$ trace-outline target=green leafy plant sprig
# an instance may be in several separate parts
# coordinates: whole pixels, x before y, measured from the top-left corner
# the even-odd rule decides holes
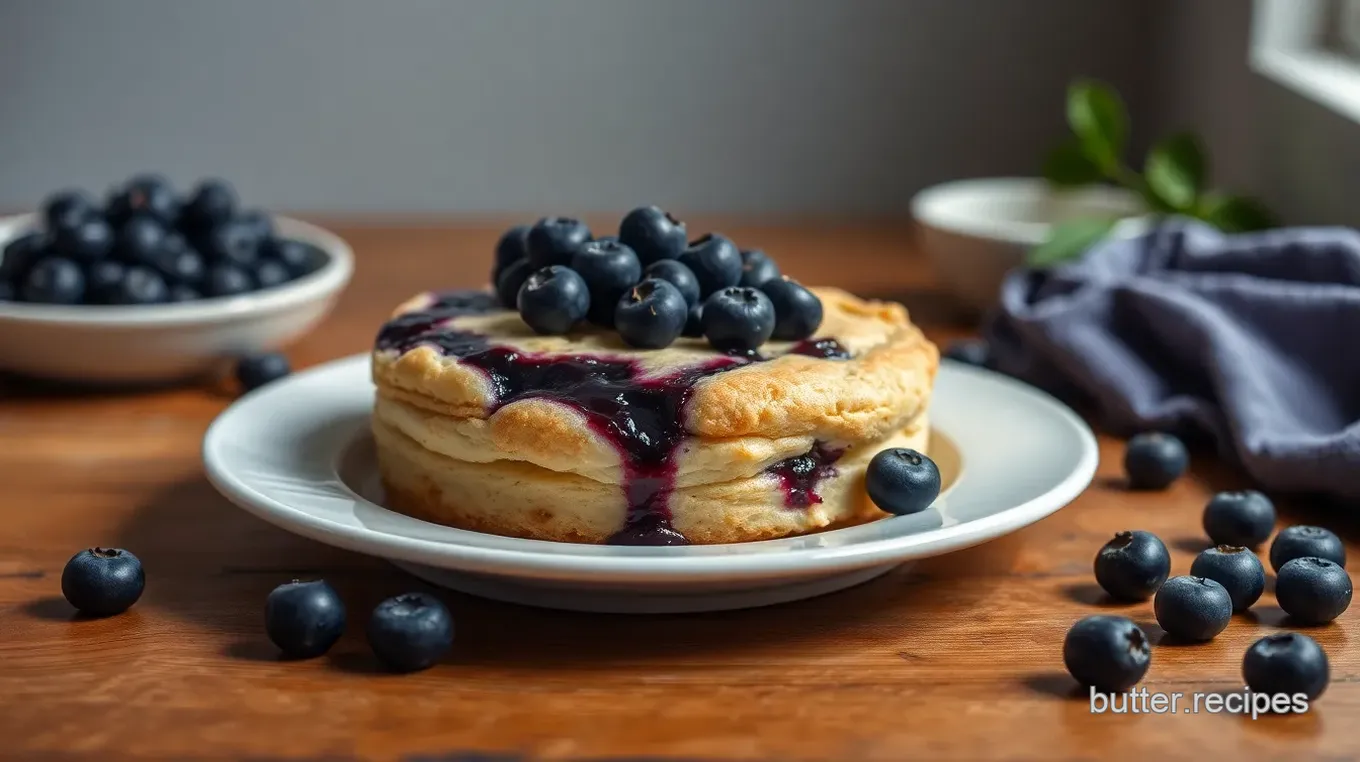
[[[1115,90],[1103,83],[1080,79],[1068,87],[1065,116],[1074,135],[1051,151],[1043,167],[1044,177],[1054,186],[1067,188],[1098,183],[1112,183],[1137,193],[1151,215],[1185,215],[1200,219],[1225,232],[1244,232],[1275,227],[1274,216],[1256,200],[1208,188],[1209,162],[1202,141],[1192,133],[1179,133],[1166,138],[1154,145],[1145,159],[1141,175],[1124,162],[1130,122],[1124,104]],[[1078,256],[1108,234],[1119,220],[1104,218],[1079,218],[1056,224],[1048,240],[1031,250],[1027,261],[1033,266],[1049,266]]]

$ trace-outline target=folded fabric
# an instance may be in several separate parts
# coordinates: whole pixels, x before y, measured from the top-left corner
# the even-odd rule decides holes
[[[1287,229],[1229,237],[1199,223],[1175,219],[1138,238],[1106,240],[1080,259],[1045,271],[1014,270],[1003,283],[999,307],[985,326],[998,370],[1033,383],[1094,412],[1103,425],[1118,432],[1195,430],[1209,435],[1264,488],[1360,497],[1360,248],[1360,233],[1347,229]]]

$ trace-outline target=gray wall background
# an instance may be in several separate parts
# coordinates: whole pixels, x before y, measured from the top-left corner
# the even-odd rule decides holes
[[[49,189],[75,184],[100,190],[135,170],[158,170],[183,183],[205,174],[226,175],[252,203],[281,209],[339,212],[578,212],[616,210],[646,199],[692,212],[863,214],[904,212],[909,195],[925,185],[962,175],[1033,174],[1045,149],[1062,134],[1062,94],[1068,79],[1081,73],[1102,77],[1119,86],[1139,117],[1149,112],[1148,44],[1155,32],[1154,10],[1143,0],[145,0],[0,0],[0,208],[29,207]]]

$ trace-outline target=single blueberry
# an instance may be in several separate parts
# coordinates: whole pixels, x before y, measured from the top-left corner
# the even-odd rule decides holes
[[[747,250],[741,252],[742,270],[739,285],[747,287],[761,288],[766,282],[779,278],[783,275],[776,263],[763,250]]]
[[[735,286],[740,282],[742,273],[742,264],[740,252],[733,242],[721,234],[709,233],[691,242],[677,258],[694,273],[699,283],[701,299],[707,300],[709,296],[723,289]]]
[[[202,255],[192,249],[185,247],[177,250],[170,248],[164,250],[158,260],[158,269],[170,283],[186,285],[193,287],[199,287],[204,281],[207,270],[207,266]]]
[[[256,282],[261,289],[278,286],[288,282],[291,278],[288,268],[278,261],[273,259],[264,259],[259,262],[254,271]]]
[[[79,262],[92,262],[105,258],[113,249],[115,242],[115,235],[111,226],[101,217],[90,217],[73,226],[55,229],[53,239],[53,249],[58,255],[65,256]]]
[[[518,292],[517,306],[523,320],[538,334],[565,334],[586,316],[590,306],[590,296],[587,284],[575,271],[565,266],[557,265],[538,269],[530,274]]]
[[[224,180],[213,178],[202,180],[197,186],[184,210],[182,222],[189,229],[205,231],[231,220],[235,213],[237,202],[237,195],[232,186]]]
[[[450,650],[454,635],[454,624],[449,610],[433,596],[423,593],[408,593],[382,601],[374,610],[367,627],[368,642],[380,662],[394,672],[413,672],[431,667]]]
[[[1328,658],[1323,650],[1315,640],[1303,634],[1287,632],[1269,635],[1254,642],[1244,656],[1242,672],[1245,683],[1252,691],[1269,695],[1291,695],[1302,694],[1309,702],[1322,695],[1329,683],[1330,674]]]
[[[681,292],[670,282],[659,279],[648,279],[633,287],[617,302],[616,313],[613,321],[622,339],[631,346],[650,349],[659,349],[670,345],[681,335],[688,317],[689,309]]]
[[[517,309],[518,292],[534,268],[527,258],[513,263],[505,268],[498,277],[496,283],[497,300],[502,307],[512,310]]]
[[[528,248],[527,237],[531,226],[519,225],[509,229],[498,239],[495,249],[495,255],[492,273],[492,284],[496,283],[501,273],[507,268],[520,260],[528,258]]]
[[[945,358],[964,364],[986,369],[991,366],[991,349],[989,343],[982,339],[962,339],[951,342],[946,348],[943,354]]]
[[[265,626],[268,637],[287,657],[301,659],[319,656],[327,652],[342,636],[346,622],[346,609],[338,593],[325,581],[302,582],[297,580],[277,587],[268,595],[265,605]]]
[[[167,231],[163,225],[154,218],[142,214],[127,220],[119,232],[115,248],[116,255],[125,263],[149,266],[155,266],[165,247]]]
[[[926,510],[938,497],[941,487],[941,478],[937,465],[927,456],[915,450],[907,448],[891,448],[877,453],[869,463],[865,476],[865,487],[870,498],[881,510],[896,515],[908,515]]]
[[[687,244],[686,224],[654,205],[633,208],[621,221],[618,240],[633,249],[644,266],[660,261],[674,259],[680,256]]]
[[[614,312],[624,294],[641,279],[641,266],[634,251],[622,243],[610,241],[591,241],[582,245],[571,258],[570,266],[586,283],[590,293],[590,307],[586,317],[594,324],[609,327],[614,326]]]
[[[123,278],[109,293],[109,303],[119,305],[147,305],[165,302],[169,300],[169,288],[161,274],[150,268],[139,265],[132,265],[127,268]]]
[[[1332,561],[1314,557],[1301,557],[1288,561],[1278,570],[1275,588],[1275,593],[1278,604],[1292,618],[1300,623],[1310,625],[1324,624],[1333,620],[1348,608],[1352,598],[1352,583],[1345,569]]]
[[[1216,544],[1255,548],[1267,539],[1273,530],[1276,519],[1275,507],[1268,497],[1256,490],[1229,492],[1218,492],[1207,504],[1202,517],[1203,527],[1210,540]]]
[[[79,552],[69,560],[63,570],[61,581],[62,594],[70,604],[87,616],[111,616],[127,610],[140,598],[145,586],[145,575],[139,559],[130,552],[120,549],[93,548]]]
[[[1158,432],[1138,434],[1128,441],[1124,459],[1124,465],[1130,488],[1141,490],[1160,490],[1167,487],[1184,473],[1188,465],[1188,455],[1184,444],[1176,437]]]
[[[1240,546],[1220,545],[1201,552],[1193,562],[1190,571],[1191,575],[1213,580],[1221,584],[1227,591],[1231,599],[1234,613],[1244,612],[1259,599],[1264,590],[1266,580],[1264,568],[1257,556],[1248,549]]]
[[[135,217],[142,216],[154,219],[165,227],[173,227],[180,217],[181,205],[173,187],[163,175],[145,174],[134,177],[120,190],[114,192],[109,201],[106,213],[110,222],[117,226],[122,226]]]
[[[688,267],[674,259],[664,259],[653,263],[645,268],[642,275],[643,279],[654,278],[669,282],[679,290],[686,302],[691,307],[700,303],[700,290],[697,278]]]
[[[216,264],[209,267],[204,280],[204,293],[210,297],[226,297],[239,295],[252,291],[255,285],[251,275],[241,268],[227,264]]]
[[[775,311],[776,320],[772,337],[777,340],[786,341],[797,341],[811,337],[821,325],[823,317],[823,307],[819,298],[809,290],[793,280],[781,276],[765,281],[760,290],[770,299]]]
[[[16,284],[21,283],[32,265],[50,252],[50,241],[43,233],[33,232],[21,236],[6,244],[0,254],[0,279]]]
[[[85,282],[83,270],[76,262],[62,257],[49,256],[38,261],[29,268],[20,291],[23,301],[34,303],[66,305],[79,304],[85,295]]]
[[[54,193],[45,200],[42,207],[42,215],[43,221],[49,231],[69,230],[78,227],[87,220],[97,216],[99,210],[94,200],[84,191],[71,189]]]
[[[1151,651],[1149,641],[1142,629],[1130,619],[1118,616],[1097,615],[1086,617],[1075,623],[1065,637],[1063,648],[1063,660],[1068,673],[1081,684],[1103,692],[1122,693],[1138,683],[1149,669]]]
[[[267,213],[258,209],[251,209],[240,212],[234,219],[233,223],[242,226],[253,234],[256,240],[262,243],[275,236],[275,229],[272,217]]]
[[[180,303],[197,301],[202,298],[202,294],[192,287],[182,284],[175,284],[170,287],[168,297],[168,301],[172,303]]]
[[[704,334],[702,319],[702,303],[690,305],[685,326],[682,332],[682,337],[695,338],[702,338]]]
[[[1227,590],[1219,582],[1199,576],[1179,576],[1168,579],[1157,592],[1154,601],[1154,611],[1158,624],[1169,634],[1184,641],[1207,641],[1219,634],[1227,626],[1233,611],[1232,599]]]
[[[236,378],[242,390],[248,392],[288,376],[291,372],[290,364],[283,354],[276,352],[266,352],[244,357],[239,360],[236,367]]]
[[[1166,580],[1170,571],[1170,555],[1164,543],[1153,533],[1141,531],[1120,531],[1099,550],[1094,562],[1094,571],[1097,582],[1112,598],[1122,601],[1139,601],[1151,598]]]
[[[722,351],[748,351],[755,350],[769,339],[774,329],[775,317],[774,308],[768,297],[756,289],[737,287],[728,287],[714,293],[704,302],[701,318],[704,334],[712,346]]]
[[[1339,537],[1330,531],[1320,527],[1305,525],[1293,525],[1280,531],[1270,546],[1269,557],[1272,568],[1277,572],[1290,560],[1303,557],[1313,557],[1326,559],[1344,567],[1346,560],[1346,553],[1344,544]]]
[[[325,253],[316,247],[298,240],[274,237],[269,239],[263,244],[262,253],[266,256],[281,262],[288,270],[292,278],[299,278],[320,269],[327,259]]]
[[[214,228],[203,241],[203,252],[211,262],[231,265],[243,268],[252,268],[258,261],[264,239],[247,223],[240,220],[236,220]]]
[[[526,238],[529,259],[536,269],[556,265],[567,266],[578,248],[592,238],[589,228],[581,221],[573,218],[559,217],[547,217],[540,220],[532,226]]]
[[[85,270],[86,290],[86,301],[95,304],[111,304],[114,292],[122,282],[128,267],[120,262],[112,260],[102,260],[87,265]]]

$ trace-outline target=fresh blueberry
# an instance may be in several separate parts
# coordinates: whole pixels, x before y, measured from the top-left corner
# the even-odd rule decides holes
[[[739,285],[747,287],[761,288],[766,282],[780,278],[782,274],[775,262],[763,250],[747,250],[740,253],[742,264],[742,272]]]
[[[714,293],[705,301],[701,317],[704,333],[711,345],[722,351],[742,351],[755,350],[769,339],[774,329],[775,317],[774,308],[768,297],[756,289],[737,287],[729,287]]]
[[[192,287],[182,284],[173,284],[169,290],[168,301],[172,303],[180,303],[197,301],[202,298],[202,294]]]
[[[740,252],[732,241],[720,234],[709,233],[691,242],[678,257],[679,261],[687,266],[694,274],[699,283],[701,299],[707,300],[709,296],[723,289],[735,286],[740,282],[742,273],[742,264]]]
[[[1138,683],[1149,669],[1151,649],[1148,639],[1140,627],[1128,618],[1118,616],[1097,615],[1086,617],[1076,622],[1068,632],[1063,644],[1063,658],[1066,669],[1080,684],[1108,693],[1122,693]]]
[[[634,208],[623,219],[620,225],[618,240],[633,249],[642,263],[648,265],[664,260],[676,259],[685,250],[687,241],[686,225],[655,205]]]
[[[190,228],[198,230],[208,230],[232,219],[236,209],[237,197],[233,187],[224,180],[214,178],[202,180],[196,188],[184,209],[183,222]]]
[[[528,258],[528,247],[527,238],[530,226],[520,225],[511,228],[504,233],[497,242],[495,249],[495,257],[492,274],[492,283],[497,282],[501,273],[507,268],[520,260]]]
[[[1278,570],[1275,588],[1276,599],[1281,608],[1295,620],[1303,624],[1315,625],[1330,622],[1347,609],[1352,599],[1352,583],[1345,569],[1330,560],[1313,557],[1301,557],[1289,561]]]
[[[775,311],[776,320],[772,337],[777,340],[788,341],[797,341],[808,338],[820,327],[823,317],[823,307],[819,297],[795,281],[780,276],[765,282],[759,289],[770,299]]]
[[[1170,555],[1164,543],[1154,534],[1144,531],[1120,531],[1099,550],[1094,562],[1094,571],[1097,582],[1112,598],[1122,601],[1141,601],[1152,597],[1166,580],[1170,571]]]
[[[534,268],[527,258],[511,264],[502,271],[496,281],[497,298],[500,305],[506,309],[512,310],[517,309],[518,292]]]
[[[29,268],[47,252],[49,243],[47,237],[41,233],[33,232],[22,236],[6,244],[0,254],[0,279],[14,283],[21,283]]]
[[[1184,444],[1176,437],[1158,432],[1138,434],[1128,441],[1124,459],[1124,465],[1130,488],[1141,490],[1160,490],[1167,487],[1184,473],[1188,465],[1188,455]]]
[[[413,672],[431,667],[450,650],[454,635],[454,624],[449,610],[433,596],[423,593],[408,593],[384,600],[374,610],[367,627],[368,641],[376,656],[388,669],[398,672]]]
[[[964,364],[987,369],[991,364],[991,347],[984,339],[963,339],[951,342],[946,348],[943,354],[945,358]]]
[[[1272,568],[1277,572],[1290,560],[1303,557],[1313,557],[1326,559],[1344,567],[1346,560],[1346,553],[1344,545],[1338,536],[1326,529],[1314,526],[1296,525],[1285,528],[1278,533],[1270,548],[1269,557]]]
[[[165,246],[167,231],[160,222],[149,216],[139,215],[127,220],[119,232],[115,248],[117,256],[127,264],[137,264],[149,266],[155,266]]]
[[[301,241],[275,237],[267,240],[263,246],[263,254],[280,262],[286,267],[293,278],[298,278],[309,274],[319,269],[325,262],[325,254],[320,249]]]
[[[52,256],[44,258],[29,268],[20,292],[23,301],[35,303],[68,305],[80,303],[85,293],[85,284],[84,273],[78,264],[66,258]]]
[[[1204,510],[1202,521],[1204,529],[1210,540],[1216,544],[1255,548],[1268,538],[1274,527],[1276,516],[1274,505],[1264,494],[1253,490],[1248,491],[1220,492],[1211,499]]]
[[[166,178],[158,175],[141,175],[131,179],[123,189],[115,193],[109,201],[107,215],[112,223],[120,226],[139,215],[155,219],[164,227],[174,227],[180,215],[180,202],[172,186]]]
[[[273,237],[275,233],[273,218],[267,213],[258,209],[243,210],[232,222],[245,228],[253,234],[256,240],[262,243]]]
[[[203,241],[203,253],[212,261],[244,268],[252,268],[258,260],[264,239],[247,223],[240,220],[236,220],[214,228]]]
[[[532,272],[521,287],[517,296],[517,306],[523,320],[536,332],[542,334],[565,334],[586,316],[590,305],[590,296],[587,284],[575,271],[565,266],[556,265],[538,269]]]
[[[1256,641],[1247,651],[1243,661],[1242,672],[1245,683],[1252,691],[1269,695],[1288,695],[1303,694],[1309,702],[1322,695],[1329,683],[1329,663],[1326,654],[1313,638],[1298,633],[1286,632],[1269,635]]]
[[[255,287],[252,277],[243,269],[227,264],[217,264],[209,267],[204,282],[204,293],[210,297],[226,297],[239,295],[252,291]]]
[[[896,515],[908,515],[926,510],[938,497],[941,487],[941,477],[937,466],[929,457],[915,450],[906,448],[892,448],[876,453],[867,467],[865,478],[866,491],[873,502],[883,511]]]
[[[148,267],[135,265],[128,267],[122,280],[109,293],[109,303],[120,305],[147,305],[165,302],[169,300],[169,288],[162,275]]]
[[[109,255],[115,244],[115,235],[113,229],[105,220],[99,217],[89,217],[76,225],[55,229],[53,236],[53,249],[60,255],[68,257],[79,262],[90,262],[99,260]]]
[[[1219,545],[1201,552],[1193,562],[1190,571],[1191,575],[1216,581],[1226,589],[1231,599],[1234,613],[1244,612],[1259,599],[1264,590],[1266,578],[1264,568],[1257,556],[1248,549],[1240,546]]]
[[[617,303],[614,322],[622,339],[631,346],[650,349],[659,349],[670,345],[681,335],[688,317],[689,308],[679,289],[668,281],[657,279],[647,279],[630,289]]]
[[[62,594],[71,605],[85,615],[103,617],[121,613],[129,608],[140,598],[145,586],[144,571],[138,558],[128,551],[120,549],[93,548],[79,552],[68,561],[63,571],[61,581]]]
[[[103,260],[88,265],[85,270],[86,290],[87,301],[98,304],[107,304],[111,303],[114,291],[121,284],[127,269],[122,263],[112,260]]]
[[[295,581],[277,587],[267,596],[265,607],[265,626],[268,637],[287,657],[300,659],[316,657],[325,653],[339,640],[345,629],[346,609],[339,595],[326,581]]]
[[[562,217],[547,217],[539,220],[529,231],[526,238],[529,259],[536,269],[555,265],[568,266],[576,250],[592,238],[589,228],[580,220]]]
[[[291,279],[289,271],[282,263],[272,259],[265,259],[258,264],[254,271],[255,279],[260,289],[268,288],[284,284]]]
[[[267,352],[248,356],[240,359],[236,367],[236,378],[242,390],[248,392],[288,376],[291,372],[290,364],[283,354],[275,352]]]
[[[43,204],[42,215],[44,223],[49,231],[69,230],[78,227],[87,220],[97,215],[98,209],[92,198],[82,190],[64,190],[49,196]]]
[[[625,292],[641,280],[641,266],[634,251],[622,243],[610,241],[591,241],[582,245],[572,257],[570,265],[585,281],[590,293],[590,308],[586,316],[593,323],[607,327],[614,326],[614,312]]]
[[[207,267],[202,255],[190,248],[184,247],[178,249],[168,248],[164,250],[159,260],[158,270],[165,276],[168,282],[196,287],[202,284],[206,275]]]
[[[697,278],[689,268],[674,259],[665,259],[653,263],[645,268],[642,278],[655,278],[669,282],[678,289],[689,306],[700,304],[700,290]]]
[[[1207,641],[1219,634],[1227,625],[1233,612],[1233,603],[1228,591],[1219,582],[1199,576],[1179,576],[1168,579],[1157,592],[1154,601],[1154,611],[1158,624],[1169,634],[1184,641]]]
[[[704,334],[702,319],[702,303],[691,305],[689,309],[686,323],[681,335],[690,338],[702,338]]]

